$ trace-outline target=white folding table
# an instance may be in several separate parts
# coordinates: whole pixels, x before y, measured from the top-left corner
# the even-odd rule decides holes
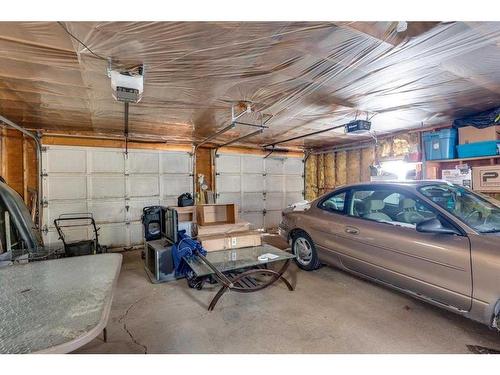
[[[121,254],[100,254],[93,255],[42,261],[0,268],[0,353],[67,353],[73,351],[89,342],[99,335],[106,327],[112,302],[113,292],[120,270],[122,258]]]

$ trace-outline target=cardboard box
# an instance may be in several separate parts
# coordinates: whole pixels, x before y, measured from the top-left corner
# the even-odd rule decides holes
[[[205,250],[210,251],[218,251],[223,250],[240,248],[257,246],[261,246],[262,244],[261,232],[253,231],[248,232],[244,232],[234,233],[230,235],[223,235],[201,236],[203,237],[198,236],[198,241],[200,241]]]
[[[206,204],[204,205],[196,205],[197,219],[197,223],[201,226],[212,225],[229,224],[235,224],[238,216],[237,205],[233,204]]]
[[[442,170],[442,179],[451,183],[470,188],[473,188],[472,181],[472,170],[468,167],[464,168],[458,168],[446,170]]]
[[[251,225],[249,222],[239,221],[237,223],[231,224],[214,225],[202,226],[198,225],[197,230],[198,236],[215,235],[227,234],[232,233],[250,231]]]
[[[172,208],[176,210],[178,215],[178,221],[181,222],[191,222],[195,223],[196,221],[196,207],[194,206],[179,207],[177,206],[170,206],[170,208]]]
[[[459,138],[459,144],[466,144],[479,142],[496,140],[500,140],[500,126],[491,126],[483,129],[479,129],[472,126],[465,127],[458,128]]]
[[[493,165],[489,166],[482,166],[473,168],[473,185],[475,191],[484,192],[500,192],[500,165]]]

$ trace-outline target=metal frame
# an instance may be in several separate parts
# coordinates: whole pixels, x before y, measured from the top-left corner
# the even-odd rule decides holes
[[[335,126],[325,129],[313,132],[283,140],[264,145],[263,147],[265,148],[269,147],[273,147],[276,145],[307,137],[319,134],[333,130],[346,127],[344,123],[343,125],[339,125]]]
[[[94,249],[96,253],[98,252],[101,247],[98,240],[99,234],[98,232],[100,228],[97,227],[94,219],[92,213],[77,213],[73,214],[61,214],[58,218],[54,219],[54,225],[58,233],[60,239],[63,243],[64,248],[66,255],[67,253],[66,249],[68,244],[65,239],[63,228],[80,227],[85,226],[92,226],[94,233],[95,238],[92,240],[87,240],[94,242]],[[79,224],[61,225],[61,222],[68,221],[88,221],[84,224]]]
[[[250,293],[262,290],[268,287],[280,279],[287,287],[289,291],[293,291],[294,289],[290,282],[283,276],[287,269],[292,259],[286,259],[282,267],[277,271],[271,270],[267,268],[252,268],[240,273],[236,273],[229,271],[225,274],[217,269],[207,258],[198,252],[196,255],[198,257],[214,272],[213,276],[222,286],[213,298],[208,307],[208,311],[213,311],[217,303],[224,293],[225,293],[229,290],[241,293]],[[257,283],[252,280],[248,280],[248,277],[258,274],[271,276],[270,279],[262,283]],[[204,278],[200,278],[202,279],[194,283],[199,286],[203,284]]]
[[[217,154],[218,149],[262,133],[265,129],[269,128],[265,124],[270,121],[273,115],[259,113],[260,117],[260,124],[254,124],[237,121],[244,115],[251,112],[251,104],[247,102],[247,109],[236,115],[235,112],[235,105],[231,104],[231,120],[230,124],[204,139],[200,142],[194,145],[193,150],[192,162],[193,176],[193,196],[196,202],[197,195],[196,190],[196,185],[197,177],[195,172],[196,170],[196,153],[199,147],[218,137],[222,134],[236,127],[236,125],[240,125],[259,128],[258,130],[232,140],[216,147],[215,154]],[[264,116],[269,116],[265,121]]]
[[[129,102],[125,102],[124,105],[124,127],[125,147],[125,157],[128,158],[128,149],[129,129]]]
[[[43,172],[42,169],[42,146],[40,136],[29,131],[18,125],[1,115],[0,116],[0,121],[9,126],[19,131],[34,140],[36,146],[38,166],[37,185],[38,190],[37,195],[37,202],[38,218],[37,223],[39,231],[42,227],[43,220],[42,203],[43,192],[42,179]]]

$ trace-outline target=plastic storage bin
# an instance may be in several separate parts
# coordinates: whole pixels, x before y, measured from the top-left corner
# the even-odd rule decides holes
[[[423,134],[424,145],[426,158],[427,160],[431,160],[452,159],[456,158],[456,146],[458,137],[458,133],[456,129],[453,128],[449,129],[444,129],[439,131],[433,132],[427,132]]]
[[[500,141],[488,141],[478,142],[460,145],[457,146],[458,154],[459,158],[467,158],[487,156],[494,156],[498,154],[498,148],[500,144]]]

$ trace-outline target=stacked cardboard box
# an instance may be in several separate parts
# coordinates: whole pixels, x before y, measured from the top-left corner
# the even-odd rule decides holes
[[[471,158],[487,156],[495,156],[499,154],[500,138],[500,126],[491,125],[491,126],[481,129],[470,126],[459,128],[459,143],[457,147],[458,155],[461,158]]]
[[[488,193],[500,192],[500,165],[490,165],[488,166],[481,166],[473,168],[473,180],[474,190],[476,191]]]
[[[500,140],[500,126],[490,126],[486,128],[481,129],[471,126],[466,126],[458,129],[459,135],[459,144],[469,144],[479,142],[489,141]]]
[[[183,207],[171,206],[173,208],[177,211],[178,219],[178,230],[186,230],[187,235],[194,236],[196,233],[196,206],[187,206]]]
[[[238,218],[238,210],[237,205],[233,204],[207,204],[196,206],[196,213],[198,225],[198,234],[197,238],[207,251],[214,251],[238,248],[254,246],[259,246],[262,244],[261,237],[261,233],[257,231],[250,231],[251,227],[250,223],[243,221]]]

